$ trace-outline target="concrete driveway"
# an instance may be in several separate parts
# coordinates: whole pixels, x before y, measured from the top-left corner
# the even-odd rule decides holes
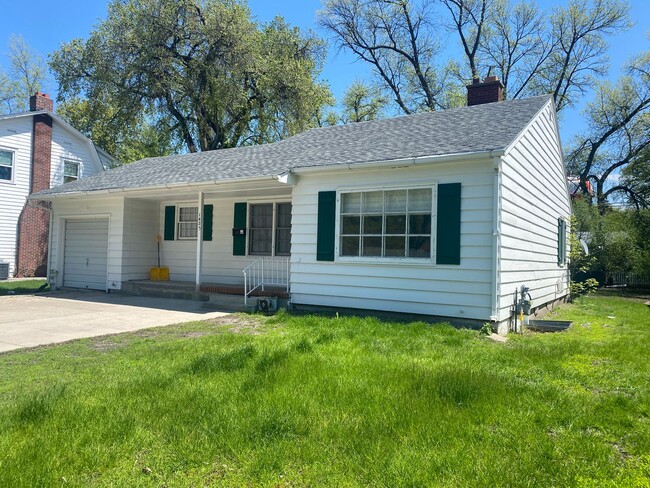
[[[224,312],[216,312],[202,308],[201,302],[196,301],[161,298],[139,297],[80,290],[78,291],[63,291],[40,295],[30,295],[0,296],[0,353],[16,349],[63,342],[75,339],[137,330],[147,328],[197,320],[203,320],[228,315]]]

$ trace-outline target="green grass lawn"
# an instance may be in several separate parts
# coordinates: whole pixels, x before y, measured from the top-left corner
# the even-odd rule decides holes
[[[446,486],[453,487],[476,486],[650,486],[650,310],[641,300],[597,295],[563,307],[554,318],[574,320],[572,328],[563,333],[514,336],[505,344],[495,343],[470,330],[457,330],[443,324],[392,323],[371,319],[279,315],[274,317],[231,316],[220,322],[192,323],[0,355],[0,486],[285,486]]]
[[[0,295],[17,294],[29,294],[44,291],[49,291],[49,286],[41,290],[41,287],[46,284],[46,279],[34,279],[32,280],[6,281],[0,281]]]

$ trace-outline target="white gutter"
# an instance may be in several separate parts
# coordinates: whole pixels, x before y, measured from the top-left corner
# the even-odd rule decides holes
[[[311,166],[294,168],[290,171],[296,174],[318,172],[335,171],[346,168],[350,170],[360,168],[402,167],[436,163],[448,163],[461,161],[468,162],[480,160],[488,158],[501,157],[505,151],[501,149],[495,150],[478,151],[430,156],[413,157],[388,160],[370,161],[364,162],[344,163],[328,166]]]
[[[492,309],[490,318],[492,322],[498,322],[500,313],[500,272],[501,268],[500,264],[501,246],[501,189],[502,167],[502,156],[494,157],[493,196],[493,213],[492,232],[493,238],[492,242],[493,246],[492,255],[493,262],[492,269],[492,282],[491,286],[492,296]]]

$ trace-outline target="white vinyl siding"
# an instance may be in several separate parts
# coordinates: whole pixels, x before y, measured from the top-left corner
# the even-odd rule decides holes
[[[158,244],[157,237],[163,233],[159,228],[159,216],[160,208],[158,202],[138,199],[125,199],[124,206],[123,240],[122,265],[122,281],[142,279],[148,279],[150,268],[158,266]],[[163,267],[165,262],[160,262]]]
[[[13,153],[12,168],[12,181],[0,180],[0,261],[9,263],[9,271],[11,277],[15,274],[18,220],[26,201],[26,197],[30,192],[31,156],[32,138],[31,140],[32,122],[32,117],[23,117],[14,119],[0,120],[0,149]]]
[[[107,286],[106,281],[107,271],[109,220],[96,220],[67,219],[65,225],[65,238],[63,280],[63,287],[106,290]]]
[[[434,164],[410,168],[347,171],[343,177],[341,173],[306,174],[300,175],[293,194],[291,273],[291,286],[292,300],[296,304],[343,307],[487,320],[490,316],[492,269],[493,172],[490,159],[480,163],[457,163],[438,167]],[[334,262],[316,261],[316,240],[319,191],[359,191],[364,187],[369,190],[389,190],[427,185],[432,188],[444,183],[462,183],[463,197],[461,207],[461,265],[436,265],[432,260],[350,259],[337,258]]]
[[[52,132],[52,147],[51,160],[50,183],[51,187],[57,186],[69,181],[72,176],[65,173],[71,173],[70,164],[68,164],[68,169],[66,172],[66,163],[78,164],[77,178],[79,179],[97,174],[103,170],[100,162],[96,161],[97,156],[93,147],[85,140],[80,138],[54,121]]]
[[[558,267],[558,218],[569,219],[571,208],[559,139],[551,107],[547,105],[503,158],[501,180],[501,258],[499,298],[499,320],[505,320],[509,316],[514,290],[522,285],[529,286],[534,308],[564,296],[568,293],[568,268],[566,264]]]

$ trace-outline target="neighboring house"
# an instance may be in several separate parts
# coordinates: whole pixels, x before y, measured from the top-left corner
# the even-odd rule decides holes
[[[99,173],[114,162],[112,157],[95,147],[90,140],[53,113],[53,101],[45,94],[38,93],[30,98],[30,112],[0,115],[0,227],[0,263],[9,263],[9,276],[45,276],[47,265],[47,248],[50,217],[48,205],[35,202],[26,203],[28,194]]]
[[[569,192],[572,199],[579,199],[584,198],[580,185],[580,176],[575,176],[569,175],[567,179],[568,183]],[[588,179],[585,184],[589,197],[593,197],[595,193],[594,192],[590,181]]]
[[[468,86],[469,107],[310,130],[277,143],[141,160],[93,177],[39,193],[36,197],[53,203],[50,268],[58,271],[54,285],[119,290],[129,280],[147,279],[150,267],[156,266],[156,236],[161,235],[162,265],[169,267],[172,280],[195,282],[199,289],[211,284],[243,285],[243,269],[261,258],[276,270],[283,261],[289,269],[290,301],[297,307],[339,307],[447,317],[475,323],[490,321],[503,332],[511,315],[512,296],[517,286],[528,285],[535,307],[564,298],[568,291],[566,223],[571,211],[554,104],[550,96],[500,102],[503,85],[494,78]]]

